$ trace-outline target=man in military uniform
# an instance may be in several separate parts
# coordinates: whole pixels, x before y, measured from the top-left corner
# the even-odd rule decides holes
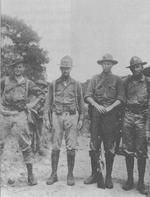
[[[40,89],[31,81],[23,77],[24,67],[22,57],[12,62],[10,66],[11,75],[1,80],[1,88],[2,92],[0,116],[0,120],[1,120],[0,124],[1,128],[0,137],[0,156],[2,156],[4,145],[5,140],[7,136],[11,133],[17,137],[18,143],[23,155],[24,161],[26,165],[28,174],[28,184],[32,186],[38,184],[34,176],[32,171],[32,167],[33,155],[31,147],[32,134],[29,127],[29,119],[32,123],[31,114],[31,110],[34,109],[34,112],[39,104],[44,102],[44,95]],[[36,95],[36,98],[31,104],[28,99],[30,95]]]
[[[144,178],[146,162],[147,154],[147,140],[146,131],[147,111],[149,103],[150,87],[150,80],[146,77],[143,74],[143,65],[147,64],[148,63],[142,61],[139,57],[133,56],[130,61],[130,66],[127,67],[131,69],[132,75],[127,78],[124,83],[125,86],[126,104],[125,114],[123,126],[123,148],[125,153],[127,172],[128,177],[127,181],[123,187],[124,190],[129,190],[133,188],[134,183],[133,179],[134,157],[138,158],[137,159],[139,178],[137,189],[138,189],[140,193],[145,194],[147,193],[144,183]]]
[[[111,54],[104,55],[102,60],[99,60],[96,62],[102,66],[103,72],[93,77],[90,82],[85,95],[85,102],[89,103],[91,118],[91,138],[90,149],[89,154],[91,158],[91,162],[92,172],[91,176],[87,178],[84,182],[86,184],[91,184],[97,182],[97,177],[98,161],[101,149],[101,142],[103,141],[105,153],[106,165],[106,172],[105,187],[110,189],[113,188],[113,184],[111,174],[114,160],[115,150],[115,145],[116,137],[115,133],[117,129],[118,113],[118,108],[124,101],[124,90],[122,81],[119,77],[112,74],[111,69],[114,65],[118,63],[117,61],[113,59]],[[103,177],[101,173],[101,179],[103,183]],[[103,184],[101,186],[103,189]]]
[[[75,151],[77,143],[77,136],[78,134],[77,129],[81,130],[83,120],[83,116],[84,104],[81,85],[76,81],[70,77],[70,73],[73,65],[71,56],[66,56],[61,59],[60,67],[61,73],[61,77],[52,83],[49,87],[49,91],[47,101],[48,101],[47,108],[50,113],[50,118],[53,129],[53,135],[52,150],[51,157],[52,171],[51,175],[47,181],[47,184],[50,185],[58,180],[57,175],[57,169],[59,157],[60,150],[62,142],[63,134],[65,138],[67,153],[68,172],[67,179],[67,184],[71,186],[75,184],[73,173],[74,166],[75,160]]]

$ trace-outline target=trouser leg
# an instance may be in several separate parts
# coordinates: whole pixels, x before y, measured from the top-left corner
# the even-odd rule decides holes
[[[45,153],[45,149],[43,148],[42,139],[42,135],[43,123],[43,119],[38,119],[37,122],[37,148],[39,155],[43,156],[47,153]]]

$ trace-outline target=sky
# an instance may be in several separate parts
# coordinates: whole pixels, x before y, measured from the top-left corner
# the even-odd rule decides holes
[[[24,20],[24,22],[32,27],[32,29],[36,31],[41,38],[40,45],[42,47],[48,51],[50,61],[48,65],[46,65],[48,81],[51,81],[60,76],[59,64],[62,57],[66,55],[71,55],[73,59],[74,65],[72,72],[72,76],[79,81],[84,81],[101,72],[101,66],[97,64],[97,60],[102,58],[105,53],[111,53],[116,61],[117,59],[119,63],[113,67],[113,73],[119,75],[126,75],[131,72],[125,67],[129,65],[130,58],[135,55],[141,57],[143,61],[147,61],[150,65],[150,0],[99,0],[25,0],[1,0],[1,13]]]

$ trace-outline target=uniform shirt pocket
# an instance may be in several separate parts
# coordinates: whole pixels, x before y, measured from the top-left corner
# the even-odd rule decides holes
[[[95,96],[100,96],[104,95],[105,91],[105,90],[104,86],[100,85],[95,89]]]
[[[111,84],[109,84],[107,90],[107,96],[111,98],[115,98],[116,96],[116,89],[115,85]]]

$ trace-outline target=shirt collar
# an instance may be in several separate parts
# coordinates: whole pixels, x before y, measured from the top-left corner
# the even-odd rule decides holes
[[[103,72],[102,71],[101,76],[106,78],[112,75],[112,72],[111,71],[108,73]]]
[[[60,83],[64,82],[63,78],[61,77],[57,79],[57,82],[61,82]],[[67,83],[69,83],[73,81],[74,80],[70,77],[69,76]]]
[[[23,76],[19,78],[15,78],[15,79],[17,82],[19,84],[23,82],[24,82],[25,78]]]

